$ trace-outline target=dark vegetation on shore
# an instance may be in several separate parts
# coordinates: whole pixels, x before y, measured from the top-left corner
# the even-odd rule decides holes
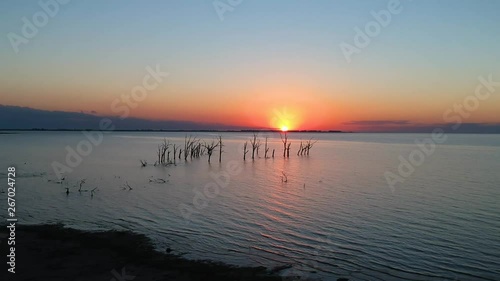
[[[189,260],[175,254],[175,250],[166,249],[164,253],[155,251],[149,239],[143,235],[124,231],[88,232],[66,228],[61,225],[44,225],[28,226],[18,225],[16,232],[16,274],[7,273],[5,266],[0,275],[2,280],[113,280],[116,276],[112,273],[125,274],[131,278],[126,279],[139,281],[160,280],[187,280],[283,280],[276,274],[279,269],[269,270],[263,267],[239,267],[208,261],[199,261]],[[3,241],[0,245],[1,252],[6,253],[8,245]],[[0,232],[5,238],[8,230],[2,226]]]

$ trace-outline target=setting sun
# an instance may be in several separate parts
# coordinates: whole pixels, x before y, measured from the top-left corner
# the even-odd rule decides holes
[[[281,131],[285,132],[288,131],[288,127],[286,126],[282,126],[281,129]]]

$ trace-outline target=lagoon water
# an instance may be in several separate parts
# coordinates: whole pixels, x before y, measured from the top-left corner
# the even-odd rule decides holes
[[[447,141],[437,147],[411,175],[391,189],[383,175],[387,170],[396,173],[402,155],[405,159],[417,147],[414,142],[430,137],[425,134],[322,134],[290,133],[291,147],[290,159],[283,159],[281,141],[277,133],[260,133],[261,139],[268,135],[271,149],[276,149],[275,158],[263,159],[263,146],[258,158],[252,161],[250,153],[243,162],[242,145],[251,133],[221,133],[224,144],[222,163],[218,163],[218,149],[214,154],[210,165],[206,156],[166,167],[154,166],[157,145],[165,138],[174,143],[183,144],[185,133],[115,132],[106,134],[101,144],[95,147],[73,171],[65,173],[63,182],[59,184],[51,165],[55,160],[65,165],[66,145],[75,148],[85,137],[80,132],[17,132],[13,134],[0,134],[0,179],[6,180],[8,165],[17,167],[17,211],[19,222],[24,224],[63,223],[70,227],[91,230],[118,229],[144,233],[152,239],[160,251],[168,247],[188,258],[214,260],[232,264],[269,267],[291,265],[283,274],[328,280],[344,277],[355,280],[500,280],[500,135],[448,135]],[[296,156],[299,140],[311,138],[318,140],[308,156]],[[209,141],[218,133],[186,133]],[[92,198],[88,192],[78,192],[78,184],[84,178],[83,190],[98,189]],[[147,160],[150,165],[140,168],[140,159]],[[6,202],[6,193],[0,193],[0,202]],[[211,188],[206,195],[201,195],[208,184]],[[282,180],[283,172],[287,177],[287,183]],[[193,213],[187,219],[186,210]],[[124,188],[128,183],[133,189]]]

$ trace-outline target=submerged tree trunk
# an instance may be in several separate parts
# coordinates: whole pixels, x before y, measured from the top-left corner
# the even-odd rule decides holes
[[[246,155],[249,151],[247,148],[248,143],[246,140],[243,148],[244,154],[243,158],[245,162],[246,159]]]
[[[221,161],[221,159],[223,151],[222,137],[219,134],[219,164]]]
[[[283,151],[283,156],[285,159],[287,148],[287,143],[288,139],[287,137],[287,133],[285,130],[284,134],[281,134],[280,132],[280,136],[284,146]]]

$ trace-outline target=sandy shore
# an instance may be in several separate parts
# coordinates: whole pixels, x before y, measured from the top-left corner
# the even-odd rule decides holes
[[[277,273],[262,267],[251,268],[245,267],[237,267],[205,261],[196,261],[188,260],[176,255],[154,251],[149,239],[142,235],[128,232],[109,231],[105,232],[86,232],[65,228],[59,225],[18,226],[16,230],[16,261],[15,274],[8,273],[5,263],[8,254],[7,235],[7,228],[3,225],[0,231],[0,253],[4,260],[0,280],[49,280],[53,281],[86,280],[120,281],[183,280],[282,280]]]

